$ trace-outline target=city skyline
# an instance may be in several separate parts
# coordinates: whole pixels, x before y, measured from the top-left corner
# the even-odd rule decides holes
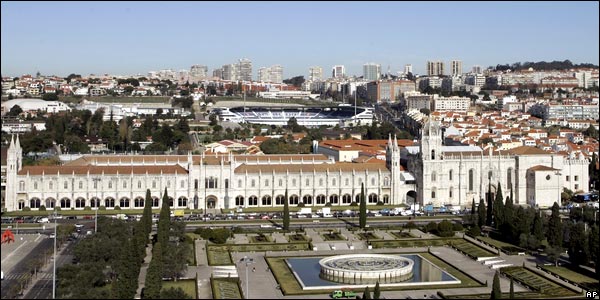
[[[95,74],[132,75],[160,69],[189,70],[192,65],[206,65],[209,72],[245,57],[252,61],[252,76],[256,81],[260,67],[282,65],[284,79],[300,75],[307,77],[311,66],[321,66],[327,76],[334,65],[344,65],[346,75],[362,76],[364,64],[371,62],[381,65],[382,74],[390,68],[393,74],[403,70],[406,64],[412,64],[414,73],[425,74],[427,61],[442,61],[449,66],[452,60],[461,60],[464,72],[476,65],[486,68],[492,65],[531,61],[570,60],[574,63],[598,63],[599,44],[598,39],[598,2],[494,2],[490,3],[454,2],[352,2],[340,7],[340,2],[231,2],[227,3],[203,2],[149,2],[142,5],[137,2],[2,2],[2,37],[1,68],[2,76],[18,76],[39,72],[46,75],[66,76],[71,73],[84,75]],[[373,15],[372,27],[357,21]],[[346,34],[339,32],[340,23],[347,29]],[[209,12],[224,12],[230,17],[223,19],[222,13]]]

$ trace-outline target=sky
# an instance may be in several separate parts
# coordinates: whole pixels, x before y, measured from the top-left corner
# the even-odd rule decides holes
[[[451,60],[462,60],[464,73],[476,65],[484,67],[530,61],[570,60],[574,63],[599,63],[599,5],[597,1],[585,2],[303,2],[47,2],[1,1],[1,76],[19,76],[39,72],[43,75],[95,74],[132,75],[160,69],[187,70],[194,64],[208,65],[210,75],[215,68],[246,58],[252,60],[255,79],[259,68],[278,64],[282,65],[284,78],[302,75],[307,77],[309,66],[321,66],[326,77],[330,76],[333,65],[345,65],[347,74],[361,76],[363,63],[373,62],[381,65],[382,73],[390,69],[393,74],[403,70],[405,64],[412,64],[414,73],[424,74],[427,60],[443,60],[447,71]]]

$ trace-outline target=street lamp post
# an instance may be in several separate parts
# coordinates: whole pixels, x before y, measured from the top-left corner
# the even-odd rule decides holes
[[[57,224],[56,219],[56,215],[57,217],[56,210],[53,212],[54,220],[54,244],[53,265],[53,277],[52,298],[56,300],[56,260],[57,240]]]
[[[249,295],[249,291],[248,272],[248,267],[249,265],[254,263],[254,262],[253,258],[248,258],[247,256],[243,256],[245,257],[241,259],[240,262],[244,262],[246,267],[246,282],[245,280],[246,291],[245,295],[246,299],[250,299]]]

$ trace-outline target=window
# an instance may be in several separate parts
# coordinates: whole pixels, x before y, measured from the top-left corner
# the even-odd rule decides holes
[[[449,173],[449,180],[452,181],[453,179],[453,170],[450,170]]]
[[[265,187],[268,187],[269,185],[269,180],[267,179],[265,179]]]
[[[574,187],[575,190],[577,191],[579,188],[579,184],[575,184]]]
[[[21,210],[25,207],[25,201],[21,200],[18,202],[18,209]]]
[[[492,171],[488,171],[488,179],[491,179],[493,175],[493,172]]]
[[[294,186],[295,188],[296,184],[296,179],[294,179],[296,178],[292,179],[292,186]]]
[[[229,187],[229,179],[225,179],[224,184],[225,189],[228,189]]]
[[[324,195],[318,195],[316,198],[316,204],[325,204],[326,202],[326,196]]]
[[[345,180],[345,185],[348,186],[349,186],[349,180],[347,177]]]
[[[388,177],[384,177],[384,186],[388,186],[390,185],[390,181]]]
[[[436,198],[436,191],[434,190],[432,190],[431,194],[431,198],[434,199]]]
[[[24,181],[20,181],[19,184],[19,188],[22,192],[25,188],[25,183]]]
[[[209,178],[205,178],[205,188],[218,188],[218,183],[216,178],[211,177]]]
[[[90,202],[90,204],[92,208],[99,207],[100,205],[100,199],[96,197],[93,197]]]
[[[376,203],[378,202],[378,198],[377,194],[370,194],[368,197],[368,203]]]
[[[357,194],[355,197],[355,202],[357,203],[361,203],[361,194]]]
[[[449,198],[453,198],[453,189],[454,188],[450,187],[449,192]]]
[[[334,177],[332,180],[332,186],[336,186],[336,180]]]
[[[512,175],[513,169],[511,168],[510,167],[507,171],[507,185],[508,189],[512,189]]]
[[[474,171],[475,170],[471,169],[469,171],[468,183],[468,187],[469,191],[473,191],[473,190],[474,182],[473,184],[474,176]]]
[[[112,181],[109,181],[108,186],[108,188],[112,188]]]
[[[569,177],[567,174],[566,179],[567,182],[570,181],[570,175]]]
[[[83,182],[81,181],[79,181],[79,189],[83,189]]]
[[[238,206],[244,206],[244,197],[240,195],[235,198],[235,205]]]
[[[141,181],[138,181],[138,189],[142,188],[142,184]]]
[[[38,185],[37,181],[35,182],[34,183],[34,189],[37,190],[38,189]]]
[[[312,196],[308,195],[305,195],[303,198],[303,203],[306,204],[312,204]]]
[[[144,198],[140,197],[138,197],[134,199],[134,207],[139,208],[144,207]]]
[[[576,174],[574,177],[574,181],[578,181],[578,177]]]
[[[437,175],[435,171],[433,173],[432,171],[431,177],[431,181],[434,182],[437,180]]]
[[[81,198],[77,198],[75,203],[75,207],[78,208],[84,208],[85,206],[85,199]]]
[[[111,198],[107,198],[106,200],[105,198],[105,207],[114,207],[115,205],[115,199]]]
[[[241,188],[242,186],[242,180],[240,180],[242,179],[238,180],[238,188]]]
[[[431,160],[435,160],[435,150],[431,150]]]
[[[38,198],[32,198],[30,201],[30,207],[33,208],[40,208],[41,204],[41,200]]]
[[[93,187],[95,189],[96,189],[99,187],[97,186],[98,180],[94,180]]]
[[[289,204],[292,205],[298,205],[299,201],[299,197],[296,195],[291,195],[289,198]]]
[[[338,204],[339,200],[337,195],[333,194],[334,195],[330,195],[329,200],[330,203],[333,204]]]
[[[64,189],[67,189],[68,187],[68,182],[66,181],[64,181]]]
[[[53,182],[49,182],[49,189],[52,190],[53,188]]]
[[[185,186],[185,181],[183,180],[181,180],[180,185],[181,188],[184,188]],[[226,181],[227,183],[227,180]]]
[[[389,195],[384,195],[383,198],[383,202],[386,204],[390,203],[389,202]]]
[[[283,180],[281,179],[279,179],[279,187],[282,187],[283,185]]]
[[[376,182],[375,177],[372,177],[371,180],[371,185],[374,186],[375,186],[375,180]]]
[[[257,206],[258,204],[258,198],[255,196],[251,196],[249,197],[249,201],[248,205],[253,206]]]
[[[307,177],[306,182],[306,186],[309,186],[310,182],[310,181]]]
[[[120,199],[119,205],[121,208],[125,208],[130,206],[130,202],[129,198],[128,198],[125,197]]]
[[[159,198],[157,197],[153,197],[152,200],[152,206],[154,207],[158,207],[159,205]]]
[[[187,198],[182,196],[178,198],[178,206],[181,207],[186,207],[187,205]]]
[[[319,180],[319,186],[323,186],[323,180],[321,177]]]
[[[66,198],[64,198],[60,200],[60,207],[63,208],[67,208],[71,207],[71,203],[70,199]]]
[[[127,182],[125,181],[123,181],[123,188],[127,188]]]
[[[284,205],[285,203],[284,204],[285,200],[285,197],[282,195],[278,195],[276,198],[276,205]]]
[[[263,206],[270,206],[272,201],[271,198],[271,196],[265,195],[267,196],[263,196],[261,200]]]
[[[345,204],[350,204],[351,202],[351,195],[347,194],[346,194],[342,196],[342,203]]]
[[[253,178],[251,181],[251,187],[255,187],[255,181]]]
[[[156,188],[156,182],[154,179],[152,183],[152,188]]]

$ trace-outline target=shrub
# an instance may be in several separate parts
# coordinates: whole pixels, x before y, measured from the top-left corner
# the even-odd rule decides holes
[[[115,205],[114,210],[121,210],[120,206],[116,206]]]
[[[324,205],[327,207],[331,207],[332,206],[331,202],[328,202]]]
[[[438,228],[438,226],[436,222],[432,221],[425,226],[424,231],[430,233],[436,232]]]
[[[301,202],[296,206],[301,207],[305,207],[305,204],[302,202]]]
[[[384,205],[383,201],[378,201],[376,205],[379,206],[383,206]]]
[[[453,226],[453,225],[450,221],[446,220],[444,220],[438,224],[437,229],[437,234],[442,237],[449,237],[454,235]]]
[[[91,210],[91,207],[90,206],[86,206],[85,205],[84,210],[87,211]]]
[[[39,209],[39,211],[46,211],[46,207],[43,205],[41,205]]]
[[[29,207],[25,207],[21,210],[24,211],[31,211],[31,208]]]
[[[106,210],[106,207],[105,206],[101,206],[100,205],[99,210]]]
[[[71,210],[74,211],[76,209],[73,207],[71,207]]]
[[[410,221],[403,226],[408,229],[413,229],[417,228],[416,224],[412,221]]]
[[[54,209],[56,211],[61,211],[61,208],[57,206],[55,206]]]
[[[479,236],[481,233],[480,228],[478,226],[474,226],[469,229],[468,234],[474,236]]]
[[[463,224],[457,223],[453,223],[452,227],[453,229],[453,231],[463,231],[464,229],[462,225]]]
[[[351,202],[350,206],[358,206],[358,203],[354,201],[352,202]]]

